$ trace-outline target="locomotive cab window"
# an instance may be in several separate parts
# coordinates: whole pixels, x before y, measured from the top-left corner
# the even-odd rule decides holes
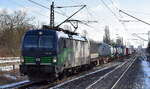
[[[49,49],[53,48],[53,45],[54,37],[50,35],[43,35],[39,37],[39,47],[42,48],[51,48]]]
[[[38,45],[38,36],[34,35],[29,35],[25,37],[24,42],[24,47],[28,48],[33,47],[37,47]]]
[[[54,45],[54,36],[50,35],[40,35],[42,36],[34,35],[27,35],[24,40],[24,47],[27,48],[45,48],[52,49]]]

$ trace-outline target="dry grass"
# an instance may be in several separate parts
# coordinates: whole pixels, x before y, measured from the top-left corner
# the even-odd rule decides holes
[[[9,49],[4,48],[0,48],[0,57],[10,57],[14,56],[14,55],[10,53]]]

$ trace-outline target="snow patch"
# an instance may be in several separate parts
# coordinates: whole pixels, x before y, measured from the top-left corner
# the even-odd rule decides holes
[[[148,59],[145,57],[143,57],[144,61],[143,59],[141,66],[142,64],[142,68],[144,72],[145,76],[144,80],[146,85],[146,89],[150,89],[150,63],[146,61]]]
[[[15,83],[8,84],[0,86],[0,89],[6,88],[10,89],[8,88],[14,87],[18,85],[19,85],[30,82],[29,80],[24,80],[26,81],[22,81]]]
[[[14,76],[7,74],[4,75],[4,76],[11,79],[15,80],[18,79]]]
[[[12,65],[8,66],[0,66],[0,71],[9,71],[14,69],[18,69],[19,67],[19,65]]]

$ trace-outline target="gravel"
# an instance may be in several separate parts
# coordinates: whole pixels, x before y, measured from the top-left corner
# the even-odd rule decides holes
[[[59,84],[56,86],[49,89],[85,89],[86,88],[97,80],[104,76],[105,74],[111,71],[117,67],[118,66],[112,66],[114,67],[110,67],[108,68],[104,70],[97,72],[93,74],[91,74],[87,76],[77,79],[75,79],[75,80],[60,84]],[[109,65],[110,66],[110,64],[113,64],[111,66],[118,63],[118,65],[125,63],[124,62],[124,60],[121,60],[121,62],[118,62],[118,59],[117,61],[110,63]],[[99,68],[97,67],[93,69],[97,70],[95,69],[99,70],[101,68]],[[104,68],[109,66],[107,64],[107,66],[104,67]],[[126,62],[128,59],[125,59]],[[91,72],[90,70],[89,74]],[[111,77],[114,78],[114,77],[115,76]]]

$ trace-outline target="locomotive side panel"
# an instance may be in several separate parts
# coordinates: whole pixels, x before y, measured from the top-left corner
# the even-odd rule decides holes
[[[58,64],[62,66],[60,67],[69,68],[79,66],[86,64],[89,64],[90,60],[89,55],[90,55],[89,50],[89,45],[87,41],[81,41],[72,39],[62,38],[59,43],[60,48],[59,46],[60,53],[59,51],[58,56],[58,62],[59,60]]]
[[[64,38],[60,38],[59,41],[58,45],[59,45],[58,60],[58,65],[62,66],[60,67],[68,68],[72,67],[72,64],[74,64],[74,60],[75,58],[74,54],[74,50],[73,46],[74,48],[73,44],[73,40],[68,39]]]
[[[74,58],[75,63],[72,67],[78,66],[86,64],[89,64],[90,59],[89,56],[90,55],[89,51],[88,42],[84,41],[74,41],[76,42],[76,46],[74,47],[75,49],[74,48],[75,56],[75,60]]]
[[[84,64],[88,63],[89,65],[90,61],[90,44],[87,42],[85,42],[84,45],[84,55],[85,53],[84,60],[85,60]]]

